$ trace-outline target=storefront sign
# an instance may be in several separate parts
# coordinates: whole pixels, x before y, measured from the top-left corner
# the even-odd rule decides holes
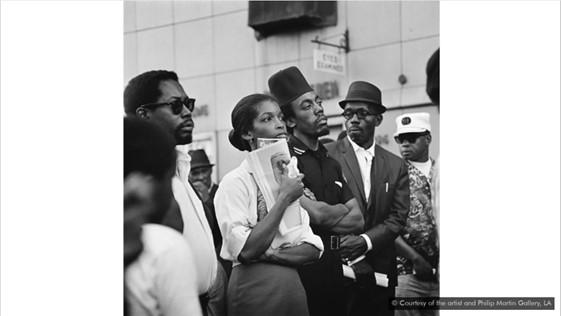
[[[328,51],[318,49],[314,49],[313,60],[314,70],[320,71],[342,75],[345,75],[345,58],[343,54],[336,53]]]

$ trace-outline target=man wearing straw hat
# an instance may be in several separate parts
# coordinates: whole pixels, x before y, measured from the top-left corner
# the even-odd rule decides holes
[[[344,111],[343,115],[347,132],[347,136],[328,146],[328,153],[341,164],[344,175],[355,198],[358,202],[365,217],[364,231],[358,236],[345,236],[341,242],[341,255],[356,261],[357,282],[350,285],[347,292],[348,315],[394,315],[388,301],[395,296],[395,287],[397,283],[395,239],[403,228],[409,209],[409,181],[406,164],[402,159],[375,144],[373,134],[382,121],[382,114],[387,110],[382,102],[381,91],[371,83],[357,80],[350,85],[346,98],[338,103]]]

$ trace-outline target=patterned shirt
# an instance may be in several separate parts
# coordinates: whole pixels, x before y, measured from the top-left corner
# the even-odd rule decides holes
[[[437,241],[436,223],[432,208],[431,197],[431,180],[434,169],[434,160],[431,159],[432,167],[428,178],[418,169],[407,161],[410,187],[410,209],[407,220],[406,225],[402,231],[401,235],[405,242],[417,252],[430,264],[434,267],[438,267],[439,251]],[[413,274],[413,262],[405,257],[397,256],[397,269],[399,275],[409,274]]]

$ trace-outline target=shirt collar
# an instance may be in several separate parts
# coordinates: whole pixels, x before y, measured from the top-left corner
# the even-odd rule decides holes
[[[180,176],[181,172],[183,172],[189,174],[190,172],[191,160],[191,156],[187,153],[185,151],[181,146],[175,146],[177,158],[176,171],[176,175]]]
[[[318,141],[318,149],[315,151],[311,149],[303,143],[303,142],[293,135],[290,135],[289,139],[288,140],[289,147],[296,156],[300,156],[305,154],[308,153],[312,154],[321,155],[325,154],[327,151],[320,141],[319,143]]]
[[[347,138],[352,146],[355,153],[356,153],[360,151],[364,151],[370,153],[373,158],[375,156],[375,152],[374,147],[375,149],[375,143],[373,142],[372,146],[367,149],[365,149],[354,142],[353,142],[349,136],[347,136]]]
[[[187,153],[185,151],[181,146],[177,146],[175,147],[177,154],[177,158],[180,159],[186,160],[190,162],[191,160],[191,156]]]

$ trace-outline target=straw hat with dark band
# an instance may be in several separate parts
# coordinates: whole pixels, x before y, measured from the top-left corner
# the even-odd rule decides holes
[[[386,107],[382,104],[381,97],[381,90],[374,85],[364,81],[355,81],[350,85],[345,99],[339,102],[340,107],[344,109],[347,102],[362,102],[374,105],[376,109],[377,115],[386,112]]]

